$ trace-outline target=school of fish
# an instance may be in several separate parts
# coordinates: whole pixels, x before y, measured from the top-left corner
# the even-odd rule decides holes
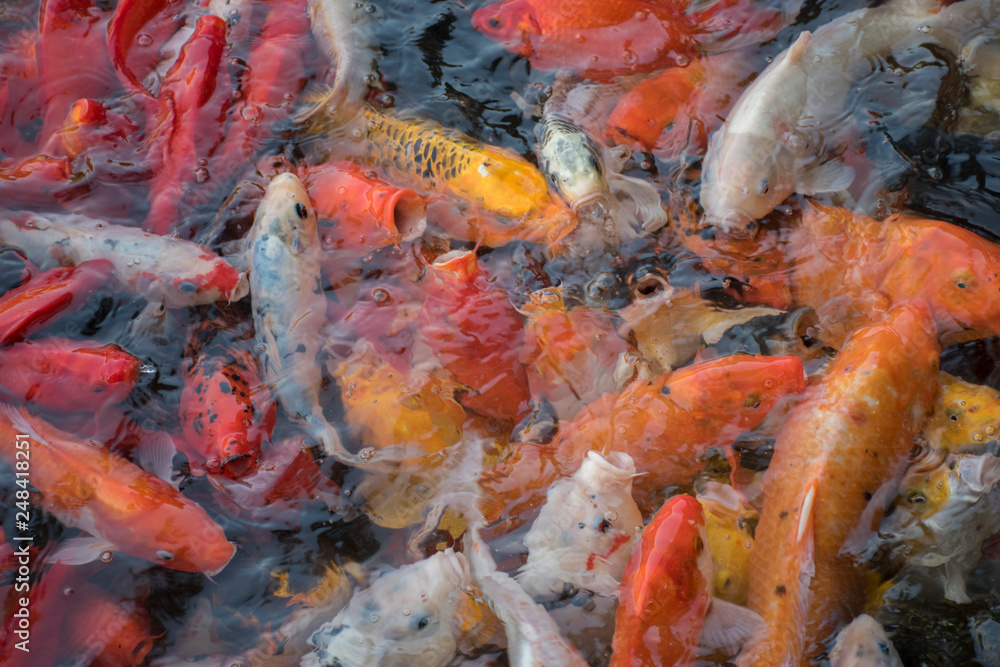
[[[12,0],[0,5],[0,664],[19,666],[311,666],[597,665],[887,666],[943,663],[926,648],[945,635],[977,664],[1000,664],[1000,617],[1000,253],[998,231],[946,198],[928,210],[927,182],[954,184],[968,174],[915,171],[959,146],[996,144],[1000,124],[1000,0],[891,0],[833,6],[791,0],[448,0]],[[1000,215],[1000,198],[989,199],[987,164],[975,202]]]

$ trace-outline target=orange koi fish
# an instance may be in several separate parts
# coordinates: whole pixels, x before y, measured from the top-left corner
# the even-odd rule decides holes
[[[526,368],[518,359],[518,343],[522,335],[523,324],[505,292],[494,285],[472,251],[454,251],[439,257],[429,266],[425,280],[427,297],[419,315],[418,324],[421,334],[440,362],[452,375],[456,381],[469,387],[471,391],[459,400],[463,406],[490,417],[516,421],[527,413],[529,396]]]
[[[72,587],[72,597],[68,604],[65,634],[60,642],[68,656],[78,660],[86,660],[85,664],[101,667],[108,666],[139,667],[153,647],[157,636],[151,633],[151,617],[140,601],[133,599],[124,599],[92,584],[83,582]]]
[[[0,412],[0,453],[13,466],[19,461],[30,460],[30,483],[41,492],[43,507],[66,525],[79,528],[116,546],[126,553],[172,569],[213,575],[222,570],[235,553],[235,547],[227,541],[222,529],[197,504],[183,496],[167,483],[101,448],[94,448],[30,415],[23,409],[2,405]]]
[[[77,267],[54,268],[34,277],[26,283],[0,297],[0,345],[6,345],[45,327],[52,319],[79,309],[96,290],[110,279],[113,272],[113,265],[105,260],[96,259],[80,263]]]
[[[0,374],[4,379],[0,387],[0,400],[19,404],[26,402],[39,408],[68,412],[84,411],[99,412],[103,406],[120,402],[126,398],[133,389],[139,377],[141,361],[114,344],[100,345],[95,341],[76,341],[59,338],[47,338],[39,340],[18,342],[0,349]],[[74,391],[66,391],[67,386],[74,387]]]
[[[767,628],[736,659],[739,666],[796,664],[818,652],[820,643],[862,609],[864,589],[864,574],[839,552],[876,491],[895,475],[913,446],[913,439],[932,409],[937,382],[939,348],[928,307],[917,300],[894,307],[883,320],[859,329],[850,337],[821,380],[807,391],[802,402],[792,409],[777,438],[772,459],[764,479],[764,503],[751,558],[749,608],[761,614]]]
[[[640,509],[647,511],[656,506],[656,498],[666,486],[688,483],[703,466],[699,459],[710,447],[728,447],[739,433],[756,427],[780,398],[806,388],[801,360],[796,357],[757,357],[734,355],[692,365],[646,382],[637,381],[619,395],[606,394],[580,412],[572,421],[562,424],[552,445],[523,442],[506,461],[484,475],[482,482],[489,508],[483,508],[488,520],[495,520],[501,513],[514,523],[527,511],[540,505],[551,482],[575,472],[588,451],[629,453],[640,475],[633,482],[633,494]]]
[[[671,498],[657,513],[645,529],[626,566],[619,591],[620,603],[616,614],[611,667],[622,667],[640,665],[693,665],[696,659],[703,625],[709,608],[712,585],[712,569],[711,556],[707,548],[707,535],[701,505],[690,495],[678,495]]]
[[[362,171],[361,167],[349,162],[324,163],[310,170],[305,180],[305,184],[316,207],[319,219],[332,221],[332,228],[319,230],[324,250],[339,250],[344,249],[370,251],[376,248],[414,240],[421,237],[426,227],[425,206],[422,198],[413,190],[395,187]]]
[[[582,308],[567,308],[561,288],[548,287],[529,294],[529,300],[519,311],[527,318],[524,328],[524,340],[519,357],[529,371],[528,380],[532,396],[543,396],[550,401],[561,417],[570,418],[583,406],[595,400],[603,393],[614,391],[618,388],[614,372],[620,356],[633,348],[615,331],[610,315],[601,311]]]
[[[332,360],[327,362],[329,373],[340,383],[346,419],[352,430],[366,447],[373,447],[381,458],[395,450],[411,464],[419,461],[421,457],[438,452],[457,443],[461,437],[466,414],[464,409],[452,396],[455,385],[439,378],[415,371],[401,372],[388,363],[371,342],[361,339],[356,343],[350,357],[338,363]]]
[[[826,342],[836,347],[851,328],[875,319],[891,305],[913,298],[924,299],[929,306],[938,328],[939,340],[946,345],[1000,334],[1000,246],[950,223],[896,214],[880,222],[862,214],[853,214],[843,209],[807,202],[799,225],[791,233],[786,251],[789,258],[797,258],[792,267],[793,299],[815,309],[827,336]],[[830,292],[836,284],[836,295]]]

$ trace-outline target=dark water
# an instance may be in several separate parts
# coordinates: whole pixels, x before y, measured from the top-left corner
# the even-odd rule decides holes
[[[118,553],[110,562],[87,565],[88,580],[122,597],[139,599],[150,614],[155,644],[149,659],[168,655],[201,599],[213,605],[218,645],[233,655],[255,645],[262,634],[279,626],[293,609],[274,597],[277,573],[287,574],[293,590],[306,591],[317,585],[324,563],[360,563],[372,569],[401,562],[399,532],[379,526],[350,506],[331,511],[322,501],[306,501],[297,512],[278,517],[237,515],[215,501],[207,479],[185,475],[181,485],[185,495],[201,503],[239,550],[233,560],[214,580],[153,566]],[[862,130],[873,175],[866,202],[877,213],[880,201],[960,224],[994,240],[1000,237],[1000,144],[995,133],[979,136],[957,133],[957,110],[968,97],[967,84],[957,69],[956,56],[933,47],[918,47],[882,64],[854,91],[850,109]],[[379,69],[387,88],[382,103],[418,113],[487,143],[503,146],[534,160],[534,122],[515,105],[510,93],[525,95],[551,85],[555,74],[534,70],[529,62],[474,31],[469,16],[487,2],[376,0],[376,38],[382,49]],[[118,342],[150,366],[127,405],[129,413],[145,427],[176,432],[186,332],[202,320],[219,318],[221,305],[172,311],[160,330],[136,333],[132,323],[146,303],[142,299],[102,289],[77,312],[51,326],[45,334]],[[546,285],[566,284],[579,302],[616,309],[630,302],[631,286],[648,271],[669,275],[676,284],[697,282],[726,306],[724,290],[691,259],[666,252],[652,240],[625,253],[606,255],[585,271],[546,260],[540,248],[522,242],[481,252],[485,266],[498,274],[518,306],[527,293]],[[995,585],[979,585],[971,605],[932,604],[901,594],[880,612],[906,665],[1000,664],[1000,595]],[[250,170],[217,187],[185,222],[181,235],[226,240],[246,228],[259,194],[259,175]],[[69,209],[87,212],[87,196],[116,188],[121,221],[142,219],[149,205],[144,196],[148,186],[140,167],[121,163],[93,167],[62,200]],[[947,349],[942,368],[969,380],[1000,388],[1000,344],[992,338]],[[803,28],[813,30],[866,3],[806,1],[795,24],[752,53],[762,64],[790,44]],[[673,182],[699,163],[694,155],[668,161],[640,154],[630,166],[630,173],[697,194],[698,181]],[[0,20],[6,36],[37,21],[38,6],[26,1],[5,3]],[[36,511],[30,529],[42,548],[75,534],[44,513]],[[287,127],[265,145],[266,154],[302,159],[306,142]],[[0,292],[12,289],[22,281],[23,261],[13,250],[0,248]],[[731,333],[724,343],[734,351],[760,352],[758,332],[775,323],[762,322]],[[766,469],[769,443],[748,436],[741,454],[751,469]],[[357,279],[372,286],[392,260],[392,250],[374,254]],[[13,519],[13,486],[0,485],[0,524],[9,534]],[[358,481],[342,468],[327,462],[322,471],[349,490]],[[598,634],[587,647],[593,664],[607,660],[607,641]],[[332,382],[323,395],[333,419],[339,414],[337,387]],[[986,562],[972,580],[995,581],[997,565]],[[290,423],[279,421],[274,440],[296,432]],[[514,536],[494,548],[514,554],[519,547]],[[37,121],[21,130],[27,141],[38,127]],[[38,200],[37,208],[54,210],[54,201]],[[920,584],[903,581],[902,590],[920,591]],[[184,472],[183,455],[174,462]],[[109,11],[114,2],[97,3]]]

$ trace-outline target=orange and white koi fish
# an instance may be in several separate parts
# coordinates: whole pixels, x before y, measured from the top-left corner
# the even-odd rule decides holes
[[[636,471],[632,458],[622,452],[612,452],[606,457],[595,451],[589,451],[580,468],[572,476],[555,482],[549,490],[546,502],[524,540],[528,553],[528,560],[516,578],[526,592],[534,597],[560,597],[567,586],[590,591],[603,595],[614,595],[630,555],[641,530],[642,517],[631,495],[632,481]]]
[[[183,496],[167,483],[102,448],[94,448],[30,415],[23,409],[2,405],[0,409],[0,454],[12,464],[31,456],[31,484],[41,492],[43,507],[66,525],[84,530],[129,554],[171,569],[215,575],[224,568],[235,553],[235,547],[227,541],[221,527],[211,519],[199,505]],[[28,439],[16,438],[17,434],[27,435]]]
[[[830,667],[902,667],[903,664],[893,644],[882,625],[869,615],[863,613],[843,629],[837,636],[834,647],[830,654]]]
[[[699,458],[711,447],[729,447],[739,433],[757,426],[778,400],[788,394],[802,391],[806,385],[801,362],[797,357],[757,357],[734,355],[692,365],[648,381],[636,381],[620,394],[606,394],[582,410],[572,421],[560,425],[558,436],[550,446],[523,441],[503,463],[485,473],[482,482],[485,498],[484,513],[489,521],[504,514],[513,525],[529,509],[540,505],[551,482],[577,471],[588,451],[628,453],[640,474],[633,482],[633,495],[641,510],[653,510],[664,487],[688,483],[704,465]]]
[[[834,359],[823,378],[807,392],[785,421],[774,447],[774,454],[764,479],[765,498],[751,559],[749,607],[763,617],[767,630],[753,639],[736,660],[741,666],[797,663],[820,650],[817,643],[826,639],[836,627],[857,613],[863,603],[863,573],[840,552],[875,492],[897,473],[934,404],[940,350],[928,307],[920,301],[895,306],[882,321],[857,330]]]
[[[49,217],[20,212],[0,215],[0,242],[20,248],[41,269],[68,263],[78,265],[88,260],[103,259],[112,263],[115,277],[131,292],[170,308],[202,305],[225,299],[236,302],[248,293],[247,279],[221,257],[199,245],[177,238],[162,237],[133,228],[110,224],[77,215]]]

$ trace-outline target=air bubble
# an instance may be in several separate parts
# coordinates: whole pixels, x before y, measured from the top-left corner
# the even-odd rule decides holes
[[[245,105],[241,112],[241,116],[246,120],[250,122],[256,122],[262,117],[262,111],[260,107],[253,104]]]
[[[372,293],[372,298],[377,304],[382,305],[388,305],[391,301],[391,296],[388,291],[382,288],[376,288]]]
[[[917,31],[922,33],[925,34],[929,33],[931,30],[930,26],[926,25],[922,25],[917,27]]]
[[[364,449],[360,453],[360,457],[362,461],[366,463],[370,461],[374,458],[376,453],[374,447],[369,447]]]
[[[616,521],[618,519],[618,515],[616,511],[612,510],[608,510],[604,515],[605,519],[610,522]]]
[[[136,38],[137,43],[141,46],[150,46],[153,42],[153,38],[151,35],[144,33],[139,33]]]
[[[200,183],[204,183],[208,181],[210,177],[208,169],[204,167],[200,167],[195,170],[194,174],[196,182]]]
[[[983,434],[981,433],[976,433],[973,435],[973,439],[976,443],[981,442],[985,439]]]
[[[110,550],[106,550],[101,553],[100,558],[101,562],[107,563],[112,561],[114,557],[114,553]]]
[[[403,609],[402,612],[403,616],[409,616],[411,613],[412,612],[408,609]]]
[[[373,614],[369,616],[369,621],[372,623],[377,623],[379,620],[379,616],[375,614]]]

